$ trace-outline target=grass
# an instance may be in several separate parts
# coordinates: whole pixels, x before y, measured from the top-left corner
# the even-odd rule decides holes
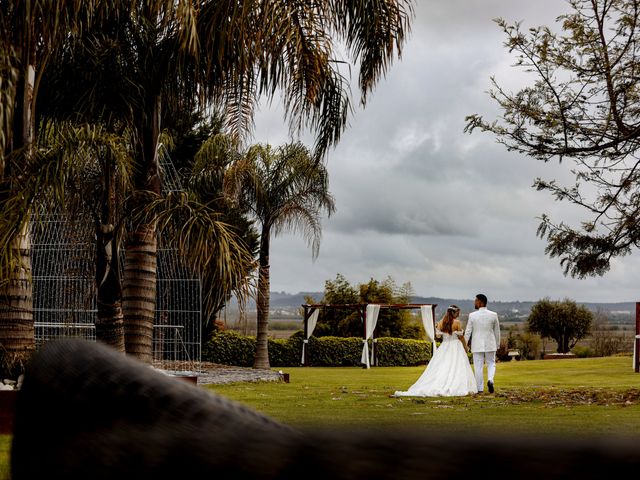
[[[633,373],[629,356],[607,358],[513,362],[499,363],[496,377],[496,394],[455,398],[390,398],[395,390],[406,390],[422,373],[424,367],[373,368],[369,370],[358,368],[287,368],[292,383],[262,383],[208,386],[214,391],[288,424],[303,427],[412,427],[460,431],[502,431],[575,436],[604,435],[640,438],[640,374]]]
[[[283,370],[290,374],[290,384],[266,382],[208,386],[203,387],[244,404],[278,420],[301,428],[324,427],[358,428],[367,427],[406,427],[453,432],[505,432],[580,437],[599,436],[640,439],[640,374],[633,373],[629,356],[604,358],[511,362],[497,364],[496,394],[455,398],[397,398],[389,396],[396,390],[406,390],[420,375],[425,367],[378,367],[367,370],[359,368],[287,368]],[[11,436],[0,435],[0,479],[9,478],[9,453]]]
[[[0,479],[9,479],[10,477],[9,459],[10,451],[11,435],[0,435]]]

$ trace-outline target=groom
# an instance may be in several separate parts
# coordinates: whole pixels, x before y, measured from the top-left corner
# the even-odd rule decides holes
[[[483,371],[485,362],[487,365],[488,389],[490,394],[494,392],[495,358],[496,350],[500,343],[500,329],[498,315],[494,312],[487,309],[487,297],[482,294],[476,295],[474,304],[476,311],[469,314],[468,321],[464,336],[468,344],[471,338],[471,349],[473,356],[473,362],[478,392],[481,393],[484,391],[484,378]]]

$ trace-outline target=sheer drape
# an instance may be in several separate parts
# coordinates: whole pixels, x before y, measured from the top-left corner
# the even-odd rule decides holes
[[[377,322],[380,306],[376,304],[369,304],[366,308],[366,328],[365,337],[363,340],[363,349],[362,353],[361,362],[366,365],[366,368],[370,368],[371,361],[370,358],[368,344],[368,339],[372,338]]]
[[[423,325],[426,333],[427,339],[432,342],[433,348],[434,353],[436,349],[435,335],[434,324],[433,309],[431,305],[424,305],[420,307],[420,308]]]
[[[315,328],[317,321],[319,315],[320,309],[316,309],[311,315],[307,321],[307,331],[306,338],[303,339],[302,350],[302,356],[301,363],[304,364],[305,362],[305,353],[306,345],[308,344],[308,340],[312,334]]]

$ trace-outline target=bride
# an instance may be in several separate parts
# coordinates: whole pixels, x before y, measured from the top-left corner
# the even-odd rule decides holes
[[[440,346],[434,353],[424,372],[416,382],[406,391],[396,391],[394,396],[462,396],[477,393],[477,386],[474,373],[470,365],[467,353],[468,347],[464,338],[461,324],[459,320],[460,308],[455,305],[451,305],[436,326],[436,336],[442,336],[442,342]]]

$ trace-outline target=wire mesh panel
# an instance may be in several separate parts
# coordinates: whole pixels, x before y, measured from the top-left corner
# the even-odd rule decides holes
[[[95,245],[92,238],[91,223],[88,217],[73,217],[60,213],[43,215],[32,226],[32,267],[34,314],[36,346],[40,346],[46,341],[64,336],[73,336],[95,340],[95,316],[97,311],[95,293],[94,270]]]
[[[41,213],[32,224],[32,271],[35,331],[37,348],[49,340],[71,336],[95,340],[95,321],[97,313],[95,275],[96,251],[94,221],[89,215],[72,215],[58,213]],[[195,273],[186,267],[180,252],[166,247],[166,240],[160,234],[158,244],[157,297],[153,339],[153,352],[154,366],[170,371],[198,371],[200,367],[201,305],[201,292],[199,279]],[[165,151],[159,157],[166,191],[181,190],[178,174]],[[123,250],[119,261],[123,261]]]
[[[166,233],[159,235],[157,263],[158,273],[157,287],[156,314],[153,337],[154,349],[154,364],[165,370],[174,371],[196,371],[200,370],[201,350],[201,288],[199,278],[184,262],[182,253],[168,246]],[[163,177],[163,193],[183,191],[179,176],[165,148],[161,144],[158,151],[159,162]]]
[[[183,370],[190,371],[198,371],[201,356],[200,345],[200,282],[178,259],[176,252],[170,249],[160,249],[158,253],[158,290],[156,309],[156,322],[154,326],[154,363],[162,369],[176,371]]]

